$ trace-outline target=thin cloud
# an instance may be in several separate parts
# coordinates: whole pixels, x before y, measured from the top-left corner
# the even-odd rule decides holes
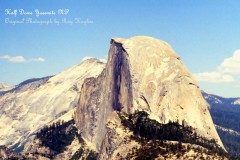
[[[94,58],[95,57],[87,57],[89,56],[85,57],[80,61],[82,62],[86,60]],[[104,63],[108,62],[107,61],[107,59],[105,58],[100,58],[99,60]]]
[[[32,58],[27,61],[31,62],[45,62],[45,59],[40,57],[38,58]]]
[[[3,59],[9,61],[7,62],[17,63],[32,62],[45,62],[45,59],[41,57],[37,58],[26,58],[22,56],[16,56],[2,55],[4,56],[0,56],[0,59]]]
[[[210,72],[195,73],[194,75],[197,80],[199,81],[215,83],[226,83],[237,82],[236,78],[240,75],[240,50],[236,50],[231,57],[224,59],[222,63],[216,68],[216,71]]]
[[[214,83],[228,83],[236,81],[233,77],[232,75],[223,74],[218,72],[204,72],[202,73],[198,73],[194,74],[195,78],[199,81],[202,81]]]
[[[89,56],[85,57],[80,61],[82,62],[86,60],[94,58],[95,57],[87,57]]]
[[[107,63],[107,59],[103,58],[102,58],[98,60],[102,61],[100,62]]]

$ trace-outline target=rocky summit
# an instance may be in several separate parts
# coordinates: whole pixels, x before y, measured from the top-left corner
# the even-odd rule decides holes
[[[160,40],[143,36],[139,36],[126,39],[112,38],[108,56],[106,64],[94,58],[86,60],[75,66],[55,76],[28,80],[0,94],[0,118],[1,122],[0,131],[0,145],[3,145],[0,154],[8,158],[27,159],[61,159],[65,160],[84,159],[114,160],[127,159],[180,159],[187,159],[195,157],[195,159],[223,159],[227,157],[224,147],[217,133],[208,109],[208,105],[205,101],[195,80],[170,45]],[[23,153],[18,154],[8,149],[10,147]]]
[[[138,111],[144,111],[148,113],[150,118],[155,120],[160,123],[167,123],[170,121],[179,122],[182,124],[193,127],[199,135],[211,139],[215,139],[218,145],[224,148],[215,128],[211,117],[208,110],[208,106],[203,98],[197,83],[170,45],[160,40],[149,37],[142,36],[139,36],[127,39],[112,38],[107,63],[105,68],[97,78],[87,78],[83,83],[79,102],[75,116],[75,120],[83,138],[97,150],[100,154],[101,159],[107,159],[113,156],[114,152],[121,147],[123,134],[112,133],[113,129],[116,130],[113,126],[119,126],[119,119],[116,113],[121,112],[128,114],[132,114]]]

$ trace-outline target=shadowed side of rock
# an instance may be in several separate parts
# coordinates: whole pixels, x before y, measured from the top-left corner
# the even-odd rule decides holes
[[[110,115],[114,110],[119,111],[123,111],[129,114],[131,109],[132,103],[131,82],[130,71],[128,61],[127,54],[122,47],[122,45],[111,40],[111,46],[109,52],[108,62],[107,62],[106,67],[102,72],[97,78],[90,78],[85,80],[82,86],[80,98],[78,107],[76,113],[75,119],[79,129],[86,140],[93,144],[94,148],[99,151],[102,143],[105,137],[106,131],[106,124]]]
[[[215,139],[219,145],[224,148],[214,126],[205,101],[202,96],[197,83],[183,64],[179,57],[174,51],[171,46],[164,42],[150,37],[139,36],[134,38],[124,39],[116,38],[112,39],[107,62],[106,67],[98,77],[85,80],[81,92],[79,103],[75,117],[78,128],[81,132],[84,139],[90,143],[99,153],[110,154],[113,148],[117,149],[118,145],[114,142],[120,137],[111,136],[107,125],[113,118],[113,111],[120,111],[129,114],[133,113],[139,110],[145,111],[149,113],[150,117],[162,123],[168,123],[168,121],[176,121],[183,122],[187,125],[196,128],[197,133],[202,136],[211,139]],[[108,151],[101,152],[107,148]],[[119,121],[116,117],[116,122]],[[115,139],[110,138],[115,137]]]

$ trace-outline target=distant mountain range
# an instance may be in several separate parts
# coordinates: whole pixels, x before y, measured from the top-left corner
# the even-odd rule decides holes
[[[210,105],[209,110],[219,135],[225,147],[231,154],[232,155],[236,157],[240,157],[240,102],[240,98],[226,98],[219,96],[211,94],[205,93],[207,92],[202,91],[202,94],[205,99],[209,104]]]
[[[214,105],[222,105],[220,104],[227,105],[237,105],[235,106],[239,105],[240,107],[240,98],[225,98],[217,95],[211,94],[205,93],[207,92],[202,91],[202,94],[205,99],[206,99],[209,104]]]

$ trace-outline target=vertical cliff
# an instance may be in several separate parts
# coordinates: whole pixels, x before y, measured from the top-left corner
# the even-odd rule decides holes
[[[109,133],[109,123],[113,121],[117,123],[119,120],[116,116],[114,111],[121,111],[130,114],[138,110],[143,110],[149,113],[150,117],[162,123],[167,123],[169,120],[182,122],[197,129],[197,133],[203,137],[215,139],[219,145],[223,147],[222,143],[217,133],[208,110],[207,105],[201,94],[200,90],[195,80],[183,64],[179,57],[174,51],[171,46],[164,42],[150,37],[140,36],[126,39],[115,38],[111,40],[111,44],[108,56],[108,60],[105,68],[97,78],[90,78],[85,80],[82,86],[79,104],[76,113],[75,118],[78,128],[81,132],[84,139],[95,148],[98,152],[109,154],[111,150],[116,150],[118,146],[117,143],[111,144],[114,136]],[[107,147],[110,151],[106,151]]]

